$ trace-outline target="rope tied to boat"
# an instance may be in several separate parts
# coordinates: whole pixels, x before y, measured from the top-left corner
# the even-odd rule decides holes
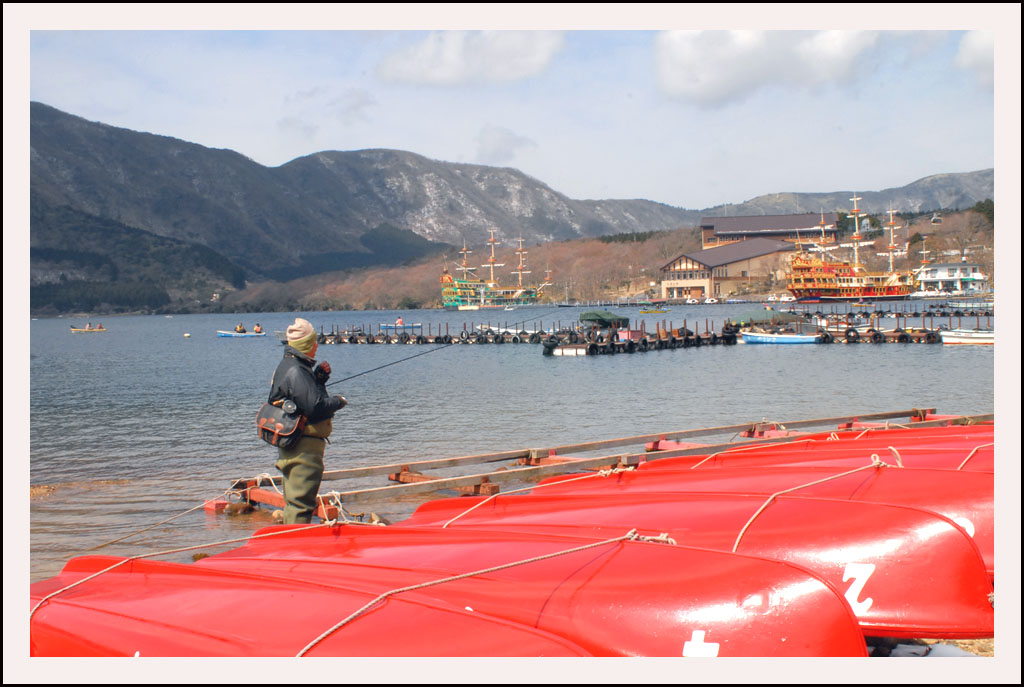
[[[258,488],[261,487],[264,479],[268,480],[270,484],[277,493],[283,495],[282,491],[278,488],[273,476],[266,472],[264,472],[253,478],[254,483],[254,487]]]
[[[732,552],[736,553],[743,537],[753,523],[778,497],[795,491],[813,486],[856,473],[865,470],[883,467],[890,467],[879,458],[875,453],[871,458],[871,463],[863,466],[804,484],[779,491],[769,495],[765,501],[755,512],[741,529],[733,545]]]
[[[205,548],[210,548],[299,532],[329,526],[333,524],[326,522],[297,528],[291,528],[263,534],[186,547],[130,556],[110,566],[74,582],[43,597],[30,612],[29,622],[40,607],[49,600],[86,582],[126,564],[133,561],[165,555],[180,553]]]
[[[331,524],[372,525],[373,526],[385,526],[388,524],[375,513],[369,513],[369,521],[361,520],[367,513],[353,513],[344,506],[342,499],[342,493],[337,491],[331,491],[324,494],[318,494],[317,498],[321,508],[321,512],[326,515],[327,509],[325,502],[334,507],[341,518],[328,521]]]
[[[308,653],[311,649],[335,632],[362,615],[391,596],[406,592],[413,591],[486,574],[579,552],[612,544],[636,540],[640,537],[634,528],[624,535],[610,539],[594,542],[577,547],[482,569],[395,589],[382,593],[338,623],[324,632],[304,647],[295,657],[301,657]]]
[[[743,451],[749,451],[763,448],[764,444],[756,444],[748,446],[742,446],[737,448],[727,449],[714,453],[710,454],[700,461],[689,468],[694,469],[715,458],[723,454],[727,455],[732,454],[739,453]],[[799,439],[794,441],[780,444],[786,446],[801,443],[806,443],[813,442],[813,439]]]
[[[980,449],[994,446],[994,443],[987,443],[975,447],[968,455],[960,464],[957,468],[957,472],[961,470],[965,467],[967,463]]]
[[[894,446],[887,446],[888,450],[895,456],[898,466],[902,468],[903,466],[900,454]],[[876,459],[879,457],[876,455],[871,456]]]
[[[555,482],[530,486],[498,493],[491,495],[480,501],[461,513],[453,517],[442,525],[442,529],[446,528],[460,518],[480,507],[494,500],[499,496],[503,496],[519,492],[535,490],[548,486],[560,485],[576,481],[598,477],[605,477],[624,472],[635,470],[635,466],[621,466],[623,467],[606,468],[593,473],[569,478]]]
[[[205,506],[207,502],[230,495],[235,492],[230,488],[212,498],[202,502],[197,505],[169,518],[125,535],[121,537],[87,549],[87,551],[94,551],[105,547],[111,544],[119,542],[134,536],[168,523],[178,518],[188,514]]]

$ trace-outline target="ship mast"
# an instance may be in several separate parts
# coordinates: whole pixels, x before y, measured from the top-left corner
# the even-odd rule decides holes
[[[527,251],[523,250],[523,240],[522,236],[518,238],[519,244],[519,249],[515,252],[519,257],[519,264],[517,270],[515,270],[511,273],[518,275],[518,284],[519,288],[522,288],[522,275],[532,273],[529,271],[524,269],[526,265],[524,257],[527,253]]]
[[[489,267],[490,271],[490,282],[495,282],[493,269],[496,267],[500,267],[504,266],[504,263],[496,263],[495,252],[495,245],[498,243],[494,237],[494,229],[490,228],[490,238],[488,239],[491,249],[491,254],[486,265],[482,267]]]
[[[854,265],[855,267],[860,265],[859,258],[859,242],[864,238],[860,235],[859,226],[859,217],[861,212],[856,203],[862,198],[856,196],[856,191],[855,194],[851,199],[854,203],[854,208],[851,215],[848,215],[849,218],[853,218],[855,221],[855,231],[852,237],[854,249]]]
[[[474,276],[473,271],[476,267],[469,267],[467,257],[472,251],[468,250],[465,239],[463,249],[458,252],[463,256],[461,264],[455,268],[463,273],[462,278],[464,279],[468,279]]]
[[[894,253],[896,249],[894,232],[895,228],[894,215],[894,211],[890,202],[890,209],[888,212],[889,216],[890,239],[890,243],[888,247],[889,255],[889,272],[894,273]]]

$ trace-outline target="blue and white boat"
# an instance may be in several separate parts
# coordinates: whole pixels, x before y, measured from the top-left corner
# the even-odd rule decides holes
[[[217,330],[218,337],[233,337],[237,338],[260,337],[265,337],[267,332],[246,332],[242,333],[233,331]]]
[[[783,332],[779,333],[746,331],[742,331],[740,334],[744,343],[751,344],[813,344],[821,342],[821,334],[803,334],[792,332]]]

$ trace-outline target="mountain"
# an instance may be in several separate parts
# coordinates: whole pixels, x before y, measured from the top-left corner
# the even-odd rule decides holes
[[[874,191],[857,191],[859,208],[870,214],[882,214],[892,208],[899,213],[917,213],[940,210],[966,209],[981,201],[994,198],[994,169],[988,169],[966,173],[939,174],[923,178],[903,187]],[[836,210],[843,212],[851,208],[852,191],[823,193],[778,193],[763,195],[742,203],[721,205],[704,211],[704,216],[745,216],[791,214]]]
[[[211,292],[269,279],[283,281],[355,268],[404,265],[430,255],[452,255],[464,242],[477,249],[485,245],[490,229],[507,251],[521,236],[527,245],[622,234],[642,234],[697,226],[702,216],[773,214],[849,209],[851,193],[779,193],[703,210],[684,209],[646,200],[573,200],[516,169],[444,162],[398,150],[324,151],[269,169],[238,153],[89,121],[40,103],[30,103],[30,233],[33,303],[59,310],[70,306],[57,295],[75,289],[88,303],[119,298],[113,283],[133,283],[135,292],[151,294],[146,303],[188,303],[209,300]],[[912,211],[963,208],[993,196],[992,169],[962,174],[939,174],[898,189],[858,193],[867,212]]]
[[[34,204],[67,207],[132,226],[160,236],[204,245],[244,268],[253,278],[283,277],[312,259],[324,271],[386,262],[361,240],[368,233],[385,225],[437,244],[437,251],[450,251],[450,244],[483,245],[493,227],[499,240],[508,245],[521,235],[528,243],[677,228],[691,219],[686,211],[650,201],[574,201],[515,169],[438,162],[413,153],[392,150],[328,151],[302,157],[276,168],[266,168],[235,152],[208,148],[167,137],[131,131],[84,120],[39,103],[31,103],[31,188]],[[54,228],[32,224],[33,241]],[[418,254],[425,254],[429,247],[420,243]]]

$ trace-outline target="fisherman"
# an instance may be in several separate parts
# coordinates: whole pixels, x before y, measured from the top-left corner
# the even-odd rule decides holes
[[[260,324],[261,323],[257,323],[254,328],[254,333],[262,333],[262,328]]]
[[[398,326],[401,326],[405,323],[400,315],[396,320],[395,324]]]
[[[242,323],[240,323],[236,326],[235,331],[237,333],[246,333],[246,330]]]
[[[299,412],[308,419],[299,443],[288,449],[280,448],[276,466],[283,474],[285,507],[283,520],[285,524],[310,523],[317,506],[317,497],[323,474],[325,446],[332,431],[332,418],[336,412],[347,405],[346,399],[340,395],[329,395],[325,386],[332,370],[326,360],[317,364],[314,357],[318,347],[317,335],[311,323],[299,317],[287,328],[285,352],[272,378],[268,403],[289,399],[295,403]]]

